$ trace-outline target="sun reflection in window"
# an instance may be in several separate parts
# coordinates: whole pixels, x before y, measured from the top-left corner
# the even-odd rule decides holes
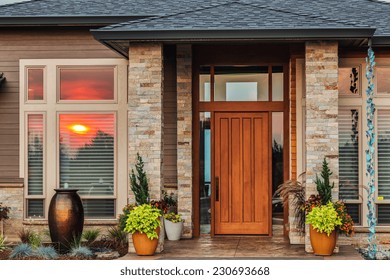
[[[81,124],[73,124],[68,127],[71,131],[77,134],[85,134],[89,131],[89,127],[86,126]]]

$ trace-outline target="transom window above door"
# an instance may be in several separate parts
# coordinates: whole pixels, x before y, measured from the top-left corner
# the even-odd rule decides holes
[[[203,102],[223,101],[232,102],[281,101],[283,101],[284,83],[284,79],[283,66],[271,66],[267,65],[265,66],[201,66],[199,76],[199,100]]]

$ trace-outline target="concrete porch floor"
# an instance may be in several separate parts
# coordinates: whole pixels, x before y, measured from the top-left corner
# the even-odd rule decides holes
[[[274,237],[250,236],[240,236],[216,237],[212,238],[208,235],[203,235],[199,238],[187,239],[183,239],[179,241],[171,241],[165,240],[164,251],[153,256],[143,257],[138,256],[134,253],[130,253],[119,259],[123,260],[174,259],[271,259],[289,259],[302,260],[306,259],[317,260],[361,260],[363,259],[353,246],[345,245],[340,246],[339,252],[328,257],[316,256],[305,252],[304,245],[293,245],[289,244],[288,240],[281,235],[281,226],[274,226]]]

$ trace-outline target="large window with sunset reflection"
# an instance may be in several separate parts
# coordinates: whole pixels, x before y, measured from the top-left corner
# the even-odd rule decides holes
[[[84,204],[89,216],[96,217],[105,217],[113,215],[113,209],[101,209],[97,212],[97,207],[93,208],[93,198],[100,197],[114,196],[114,152],[115,130],[115,118],[114,114],[59,114],[59,121],[60,126],[59,133],[60,173],[60,188],[75,188],[79,190],[79,194],[85,196],[84,200],[91,199],[88,204]]]
[[[77,189],[83,203],[85,217],[87,222],[110,223],[116,221],[117,211],[127,204],[128,181],[127,154],[127,119],[127,75],[128,61],[121,59],[21,59],[20,64],[21,73],[20,88],[25,93],[20,95],[20,123],[21,127],[20,144],[20,176],[24,178],[25,189],[24,193],[25,203],[24,218],[30,220],[47,220],[50,202],[57,188],[68,188]]]

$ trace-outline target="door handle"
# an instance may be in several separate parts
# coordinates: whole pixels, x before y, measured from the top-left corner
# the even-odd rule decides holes
[[[218,201],[219,201],[219,177],[216,177],[215,180],[215,200]]]

